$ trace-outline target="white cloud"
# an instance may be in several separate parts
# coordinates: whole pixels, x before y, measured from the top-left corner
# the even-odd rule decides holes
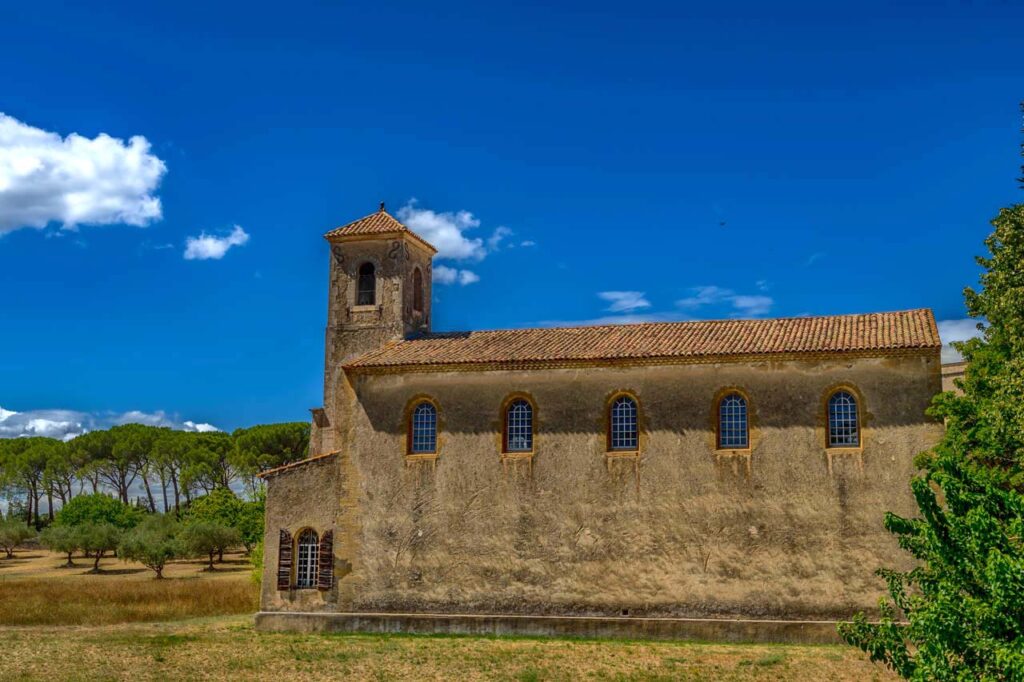
[[[971,338],[981,336],[982,332],[977,329],[978,319],[957,319],[938,321],[937,326],[943,344],[941,361],[945,363],[958,362],[962,360],[962,356],[949,344],[955,341],[964,341]]]
[[[536,242],[532,240],[525,240],[521,242],[520,241],[520,246],[525,248],[532,247],[536,246]]]
[[[188,420],[182,423],[182,430],[196,432],[204,433],[221,431],[218,428],[208,423],[198,423]]]
[[[598,297],[610,303],[606,310],[610,312],[619,313],[630,313],[640,309],[648,308],[652,305],[648,300],[644,298],[644,292],[634,291],[606,291],[597,293]]]
[[[738,294],[730,289],[711,285],[692,288],[692,295],[676,302],[677,306],[684,309],[695,309],[706,306],[727,305],[732,306],[734,316],[761,316],[769,313],[775,301],[771,297],[763,295],[750,295]]]
[[[619,325],[658,322],[676,322],[691,319],[684,314],[676,312],[663,312],[657,313],[623,314],[602,316],[595,318],[579,320],[546,320],[539,323],[540,327],[568,327],[591,326]]]
[[[187,238],[184,256],[185,260],[196,260],[221,259],[231,247],[245,245],[251,236],[236,224],[229,235],[222,237],[207,235],[204,231],[200,236]]]
[[[154,193],[167,169],[165,163],[150,152],[151,146],[144,136],[133,136],[126,142],[102,133],[91,139],[74,133],[65,137],[26,124],[0,112],[0,234],[23,227],[42,228],[52,222],[59,222],[66,229],[89,224],[124,224],[144,226],[162,217],[161,201]]]
[[[464,286],[470,284],[475,283],[481,281],[478,275],[471,271],[465,270],[460,270],[459,275],[459,284]]]
[[[820,252],[815,252],[809,256],[806,260],[804,264],[805,267],[808,267],[812,265],[827,254]]]
[[[439,250],[437,258],[461,260],[482,260],[488,252],[481,238],[469,238],[464,233],[479,226],[480,222],[471,212],[463,210],[455,212],[436,212],[432,210],[419,208],[415,197],[397,211],[397,218]]]
[[[210,424],[194,422],[190,420],[181,421],[175,416],[162,411],[150,413],[134,410],[121,413],[108,412],[94,413],[62,409],[31,410],[22,412],[7,410],[0,407],[0,438],[12,438],[36,436],[43,436],[67,441],[88,431],[129,423],[136,423],[154,426],[159,426],[188,431],[206,432],[220,430]]]
[[[497,250],[504,239],[514,234],[512,230],[503,226],[498,226],[487,241],[488,250],[493,251]]]
[[[774,300],[770,297],[761,295],[739,295],[731,297],[731,301],[733,306],[739,314],[753,316],[766,315],[770,310]]]
[[[480,279],[478,275],[469,270],[453,268],[442,265],[438,265],[433,268],[433,280],[438,283],[444,285],[457,283],[463,286],[478,282]]]

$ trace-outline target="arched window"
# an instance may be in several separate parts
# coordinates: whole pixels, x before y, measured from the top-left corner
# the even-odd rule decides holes
[[[319,567],[319,539],[317,533],[311,529],[306,529],[301,532],[297,541],[295,587],[299,589],[316,587]]]
[[[747,403],[744,397],[737,393],[730,393],[720,400],[718,414],[718,448],[723,449],[746,449],[749,445],[749,435]]]
[[[437,412],[435,406],[429,402],[424,401],[417,404],[411,413],[409,439],[409,454],[432,454],[436,452],[437,444]]]
[[[855,397],[849,391],[841,390],[832,394],[828,401],[828,447],[858,447],[860,443],[858,408]]]
[[[632,397],[623,395],[615,399],[609,408],[609,426],[608,441],[610,450],[638,451],[638,410],[636,401]]]
[[[371,262],[366,262],[361,265],[358,272],[357,295],[357,305],[374,305],[376,297],[376,280],[375,267]]]
[[[516,399],[507,406],[505,417],[505,452],[513,453],[518,452],[533,452],[533,409],[529,401],[522,399]]]
[[[415,312],[423,312],[423,281],[422,274],[419,268],[415,268],[413,272],[413,308]]]

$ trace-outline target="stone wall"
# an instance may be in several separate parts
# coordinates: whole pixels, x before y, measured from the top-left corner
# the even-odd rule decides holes
[[[942,386],[938,352],[890,358],[847,358],[738,364],[357,375],[342,389],[353,396],[341,457],[329,459],[338,481],[323,473],[326,463],[270,480],[267,563],[276,561],[276,529],[347,514],[348,529],[334,551],[353,568],[339,580],[338,610],[677,616],[724,615],[795,618],[840,616],[875,605],[883,586],[873,572],[876,567],[905,565],[907,559],[880,525],[885,510],[911,515],[915,508],[908,488],[913,456],[941,437],[941,426],[924,417],[925,407]],[[740,387],[750,398],[752,449],[749,455],[715,451],[713,399],[725,387]],[[640,458],[606,458],[605,399],[621,389],[639,397],[642,433]],[[863,448],[840,452],[825,449],[825,399],[831,387],[849,385],[861,398]],[[512,392],[526,392],[536,404],[536,455],[528,460],[502,461],[500,404]],[[411,398],[429,395],[440,405],[439,452],[436,461],[407,462],[405,411]],[[306,609],[267,592],[265,581],[264,607]]]
[[[295,539],[303,528],[312,528],[321,536],[327,530],[334,530],[334,564],[335,584],[342,582],[351,571],[351,557],[346,558],[345,551],[350,529],[357,515],[353,509],[340,503],[348,486],[341,457],[335,455],[320,457],[266,476],[267,500],[265,519],[264,562],[261,589],[261,609],[265,611],[289,610],[310,612],[335,610],[339,593],[337,589],[322,592],[316,589],[278,591],[277,586],[278,559],[280,530],[287,530]]]
[[[907,558],[880,525],[884,512],[915,513],[907,482],[914,472],[912,458],[940,438],[942,426],[927,419],[923,411],[942,384],[937,353],[889,358],[522,371],[355,375],[343,390],[354,397],[343,452],[269,477],[263,610],[420,612],[828,618],[875,606],[883,587],[873,572],[879,566],[906,566]],[[336,591],[276,592],[277,530],[335,526]],[[715,450],[713,400],[726,386],[742,389],[750,398],[752,448],[749,455]],[[605,400],[620,389],[637,395],[641,412],[641,457],[606,458]],[[863,426],[861,450],[831,451],[825,448],[825,397],[840,384],[859,394]],[[513,392],[527,393],[535,403],[535,456],[525,460],[502,460],[500,404]],[[436,461],[407,460],[405,410],[414,396],[431,396],[439,405],[439,451]]]

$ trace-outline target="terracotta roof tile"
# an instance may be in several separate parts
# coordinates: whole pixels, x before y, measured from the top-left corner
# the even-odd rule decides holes
[[[675,360],[797,353],[877,352],[937,348],[941,345],[933,314],[928,308],[900,312],[774,319],[700,321],[558,328],[545,328],[427,334],[394,343],[353,360],[345,367],[355,370],[472,365],[512,366],[551,363],[581,363],[617,360],[656,361],[660,359]]]
[[[431,249],[436,252],[435,248],[406,226],[382,208],[376,212],[347,224],[328,231],[324,237],[330,240],[338,238],[401,233],[409,235]]]

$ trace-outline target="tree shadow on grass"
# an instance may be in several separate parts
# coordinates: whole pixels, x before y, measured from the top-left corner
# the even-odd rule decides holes
[[[128,575],[137,574],[146,572],[149,569],[143,568],[132,568],[110,569],[104,569],[102,568],[97,571],[91,569],[81,574],[84,575],[92,575],[107,576]]]
[[[251,570],[243,566],[227,566],[223,564],[215,564],[215,567],[212,571],[204,565],[204,568],[200,571],[209,574],[213,574],[224,573],[222,574],[241,572]]]

